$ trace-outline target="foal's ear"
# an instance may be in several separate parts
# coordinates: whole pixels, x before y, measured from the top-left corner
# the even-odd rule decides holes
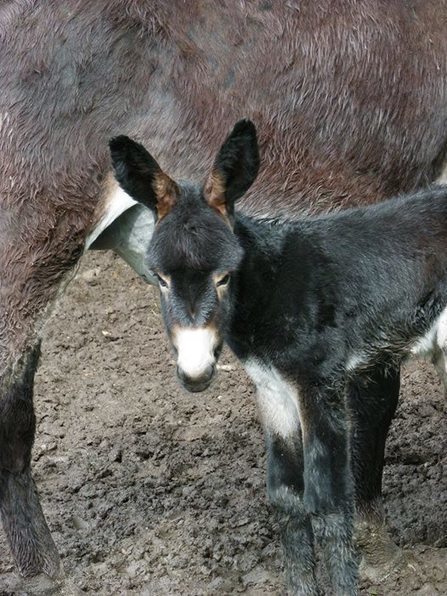
[[[242,196],[254,182],[259,169],[259,152],[255,125],[249,120],[240,120],[236,124],[219,151],[210,174],[205,184],[204,191],[204,196],[208,204],[225,216],[233,215],[234,202]]]
[[[119,136],[110,140],[109,144],[115,177],[122,188],[135,200],[150,208],[158,220],[167,215],[174,205],[178,196],[178,188],[175,182],[164,173],[156,161],[142,145],[125,136]]]

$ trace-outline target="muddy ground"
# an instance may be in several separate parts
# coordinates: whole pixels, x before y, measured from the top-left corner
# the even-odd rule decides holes
[[[126,265],[111,254],[89,254],[46,329],[35,397],[39,423],[34,455],[34,470],[46,514],[69,576],[82,593],[103,595],[116,594],[179,594],[201,595],[234,594],[281,594],[282,582],[278,537],[265,496],[263,439],[257,419],[252,387],[235,361],[226,354],[217,382],[204,394],[188,395],[178,387],[158,312],[156,291],[140,282]],[[447,594],[447,403],[430,366],[411,365],[406,368],[398,416],[394,422],[386,456],[385,493],[388,522],[395,540],[404,547],[408,557],[402,567],[379,584],[362,583],[362,595]],[[0,530],[0,576],[12,572],[12,562]]]

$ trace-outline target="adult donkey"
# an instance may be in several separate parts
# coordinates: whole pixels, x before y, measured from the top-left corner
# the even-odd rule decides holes
[[[269,196],[268,214],[318,212],[366,201],[373,203],[397,192],[412,190],[440,176],[445,159],[447,135],[447,3],[443,0],[383,3],[373,0],[322,0],[195,3],[131,0],[13,0],[0,3],[0,338],[0,507],[3,523],[19,573],[26,576],[59,574],[59,559],[43,515],[29,468],[35,425],[32,401],[33,381],[39,354],[39,334],[50,308],[85,248],[96,240],[96,247],[114,247],[142,276],[149,276],[142,259],[153,224],[150,214],[121,191],[112,180],[106,140],[120,132],[137,138],[152,148],[174,178],[204,177],[224,133],[243,114],[256,120],[264,157],[262,173],[241,206],[246,212],[261,214],[258,197]],[[351,385],[350,398],[355,412],[353,444],[357,507],[361,520],[380,521],[380,495],[385,436],[398,398],[399,372],[386,375],[383,368]]]

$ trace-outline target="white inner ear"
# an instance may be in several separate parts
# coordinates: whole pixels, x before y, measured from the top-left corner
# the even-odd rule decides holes
[[[200,378],[210,366],[215,363],[214,350],[217,345],[217,334],[215,329],[208,327],[203,328],[177,328],[173,333],[173,343],[178,352],[177,365],[186,375],[192,379]]]

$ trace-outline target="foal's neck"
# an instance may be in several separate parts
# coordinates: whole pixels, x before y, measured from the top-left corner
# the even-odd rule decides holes
[[[308,284],[312,274],[312,263],[318,260],[317,250],[318,242],[305,220],[286,222],[279,220],[256,219],[237,214],[235,220],[234,231],[244,251],[244,257],[234,279],[232,287],[233,297],[233,315],[226,342],[239,358],[244,359],[251,355],[261,340],[260,335],[265,336],[267,342],[267,334],[274,334],[276,328],[280,334],[292,296],[296,296],[298,287],[304,289]]]

